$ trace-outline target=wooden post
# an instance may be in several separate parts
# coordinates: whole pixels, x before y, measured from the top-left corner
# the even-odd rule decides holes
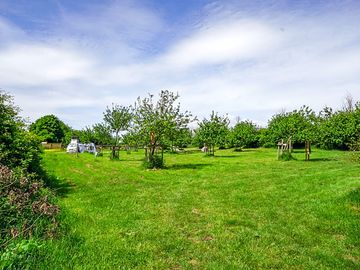
[[[305,144],[305,160],[308,161],[310,160],[311,148],[311,146],[310,141],[306,141]]]
[[[281,147],[280,142],[278,142],[278,146],[277,157],[278,161],[280,158],[280,150],[281,152],[280,147]]]
[[[162,160],[161,164],[163,165],[163,156],[164,150],[163,152],[163,147],[161,147],[161,156]]]

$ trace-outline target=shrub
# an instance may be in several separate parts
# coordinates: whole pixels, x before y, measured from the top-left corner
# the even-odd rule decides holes
[[[0,210],[1,214],[0,225],[1,229],[0,234],[0,247],[5,245],[10,239],[19,238],[28,238],[34,236],[40,237],[49,236],[53,236],[57,227],[57,222],[55,218],[59,211],[59,207],[53,203],[53,197],[49,191],[43,187],[42,181],[37,181],[34,174],[25,175],[22,170],[12,170],[5,166],[0,165]]]
[[[351,143],[349,145],[350,150],[353,151],[352,156],[352,157],[355,161],[360,162],[360,138],[356,139],[358,140],[355,140]]]
[[[23,240],[9,244],[5,251],[0,255],[0,269],[27,269],[29,260],[33,258],[35,254],[42,246],[39,242],[33,239]]]
[[[24,122],[18,115],[19,110],[12,102],[12,96],[0,91],[0,212],[1,216],[0,221],[0,249],[1,263],[6,262],[0,267],[7,268],[21,268],[16,261],[26,259],[23,253],[32,248],[21,239],[39,239],[45,237],[52,237],[56,232],[58,225],[56,217],[59,212],[59,207],[53,203],[55,198],[48,189],[44,187],[44,183],[45,175],[40,165],[41,157],[40,141],[37,136],[26,131]]]
[[[163,157],[159,155],[149,155],[149,156],[145,158],[144,163],[144,167],[148,169],[159,169],[164,167],[164,164]]]
[[[294,160],[295,159],[292,155],[291,152],[287,151],[283,152],[279,157],[279,160],[286,161]]]
[[[0,91],[0,163],[11,168],[19,167],[23,170],[27,172],[41,174],[40,157],[41,151],[39,138],[37,136],[25,131],[25,125],[21,118],[18,115],[19,109],[13,105],[11,96]]]

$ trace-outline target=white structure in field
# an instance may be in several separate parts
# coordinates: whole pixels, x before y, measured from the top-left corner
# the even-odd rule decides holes
[[[80,143],[78,138],[73,138],[67,147],[67,153],[84,153],[82,152],[96,153],[96,148],[94,143],[84,144]]]

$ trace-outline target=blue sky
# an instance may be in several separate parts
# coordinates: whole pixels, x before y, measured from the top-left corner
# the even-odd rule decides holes
[[[114,102],[123,105],[133,104],[136,98],[165,88],[180,93],[182,108],[190,110],[201,119],[208,116],[214,110],[231,118],[250,119],[263,126],[272,115],[284,109],[291,110],[306,104],[318,111],[325,106],[340,108],[346,95],[351,94],[356,100],[360,100],[360,1],[354,1],[166,1],[151,1],[39,0],[0,0],[0,87],[15,96],[15,101],[23,110],[22,114],[33,120],[51,112],[76,129],[102,121],[103,110]]]

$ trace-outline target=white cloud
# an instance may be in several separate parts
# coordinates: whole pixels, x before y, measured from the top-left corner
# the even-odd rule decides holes
[[[92,63],[88,58],[77,53],[72,52],[69,50],[41,45],[32,45],[15,45],[1,51],[0,52],[0,81],[5,85],[26,85],[30,86],[37,85],[44,85],[55,84],[64,80],[81,79],[85,77]]]
[[[279,41],[279,33],[270,27],[263,23],[251,20],[230,20],[214,25],[207,26],[200,29],[189,37],[175,45],[164,58],[165,62],[169,65],[183,68],[187,68],[200,65],[205,65],[220,64],[261,57],[264,53],[269,51],[274,48]]]

